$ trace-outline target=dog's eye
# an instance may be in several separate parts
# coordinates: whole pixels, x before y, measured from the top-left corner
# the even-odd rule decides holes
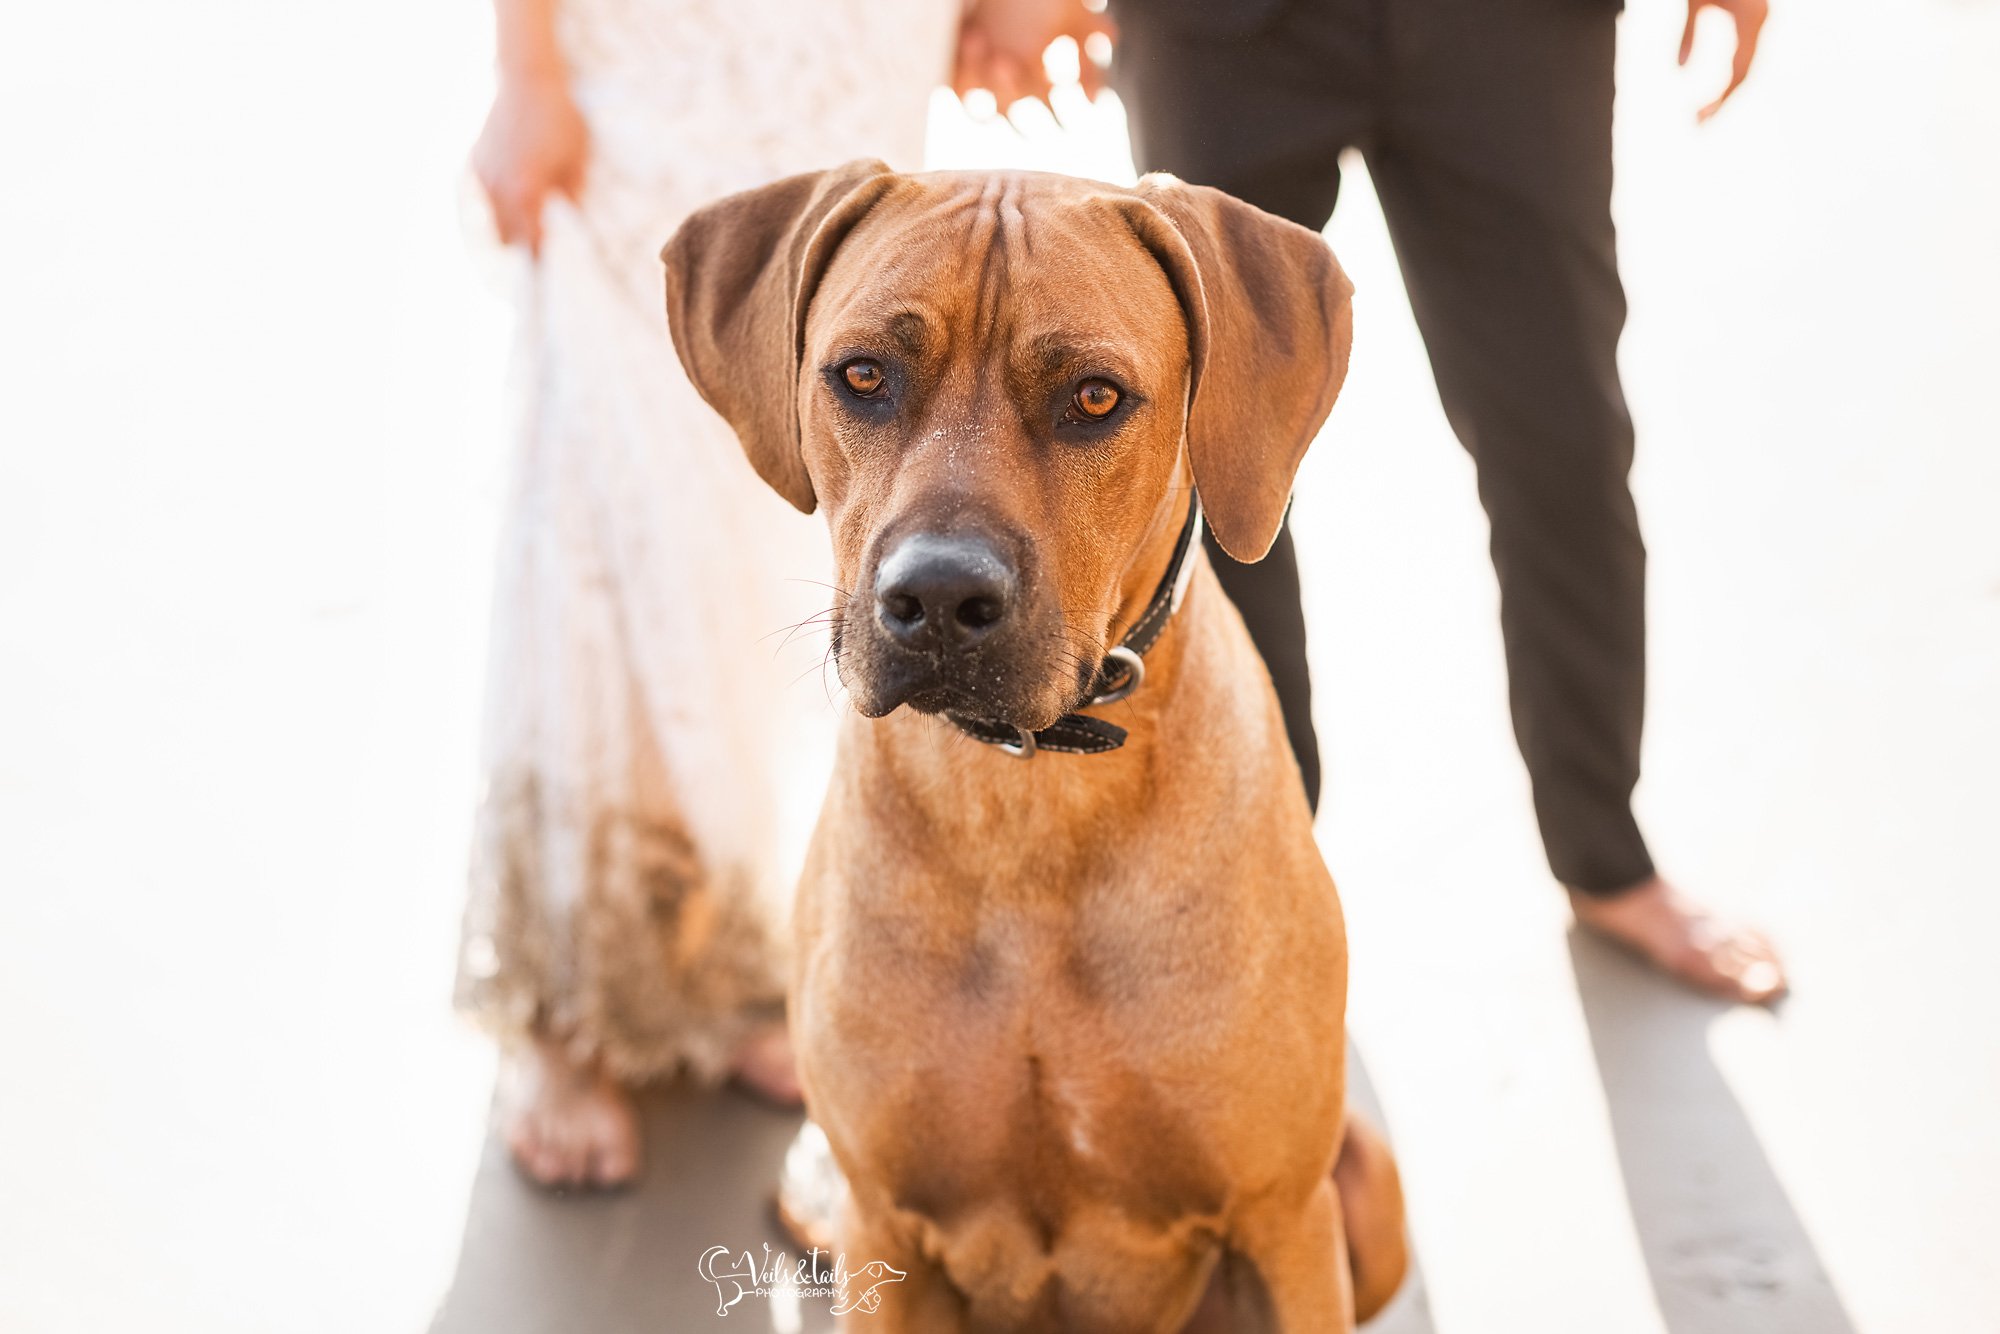
[[[1121,396],[1116,386],[1106,380],[1094,378],[1084,381],[1073,396],[1073,404],[1078,412],[1089,419],[1103,419],[1117,406]]]
[[[848,363],[841,370],[842,379],[849,391],[858,397],[871,397],[881,389],[885,381],[885,375],[880,363],[866,359],[859,359]]]

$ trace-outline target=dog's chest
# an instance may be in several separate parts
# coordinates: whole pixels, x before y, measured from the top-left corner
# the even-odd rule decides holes
[[[1252,913],[1225,877],[1179,870],[1152,879],[1001,898],[1007,885],[1049,884],[1021,874],[969,886],[932,875],[852,887],[835,871],[813,887],[836,909],[813,913],[800,981],[799,1034],[815,1109],[845,1160],[864,1164],[873,1208],[900,1213],[967,1298],[991,1303],[994,1327],[1095,1329],[1078,1304],[1117,1294],[1112,1310],[1172,1309],[1197,1283],[1245,1184],[1267,1179],[1277,1161],[1310,1161],[1335,1134],[1325,1086],[1337,1082],[1341,992],[1308,964],[1338,953],[1337,919],[1287,902]],[[1270,928],[1282,906],[1284,930]]]
[[[1212,1152],[1222,1109],[1214,1099],[1189,1099],[1225,1041],[1231,1007],[1195,951],[1154,939],[1154,924],[1130,914],[1042,913],[1017,908],[949,932],[919,933],[908,923],[877,920],[861,931],[845,929],[819,968],[807,970],[806,1060],[839,1071],[817,1094],[836,1131],[881,1167],[895,1206],[918,1216],[963,1290],[1051,1295],[1067,1288],[1101,1290],[1107,1276],[1060,1278],[1065,1262],[1152,1273],[1147,1284],[1163,1283],[1205,1254],[1205,1231],[1227,1210],[1230,1170]]]
[[[932,1067],[899,1098],[881,1103],[871,1131],[879,1147],[883,1133],[902,1138],[902,1150],[876,1154],[894,1207],[917,1226],[925,1253],[935,1259],[986,1324],[996,1328],[1127,1329],[1162,1325],[1198,1283],[1229,1213],[1231,1171],[1213,1152],[1215,1128],[1173,1098],[1171,1082],[1092,1047],[1082,1051],[1044,1040],[1032,1051],[1005,1041],[986,1052],[961,1039],[955,1068]]]
[[[946,921],[922,912],[845,916],[802,980],[817,1039],[841,1046],[845,1070],[863,1070],[877,1062],[916,1093],[1009,1112],[1015,1127],[1032,1120],[1039,1135],[1086,1159],[1108,1153],[1122,1121],[1151,1122],[1149,1089],[1197,1074],[1243,1023],[1241,976],[1229,967],[1231,923],[1192,920],[1167,889],[1137,902],[990,905]]]

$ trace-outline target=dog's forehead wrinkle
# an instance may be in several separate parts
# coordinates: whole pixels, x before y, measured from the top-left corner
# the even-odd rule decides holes
[[[969,252],[984,255],[973,311],[974,328],[993,331],[1001,322],[1010,303],[1012,263],[1026,228],[1018,197],[1018,181],[997,175],[989,184],[976,218]]]

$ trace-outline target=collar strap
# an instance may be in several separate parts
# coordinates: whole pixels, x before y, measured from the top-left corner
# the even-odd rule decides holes
[[[1094,679],[1087,707],[1106,705],[1126,698],[1139,688],[1145,676],[1143,655],[1153,647],[1184,598],[1192,576],[1193,562],[1189,559],[1200,520],[1199,498],[1191,497],[1188,512],[1167,567],[1148,605],[1120,642],[1107,654]],[[1024,760],[1041,751],[1074,754],[1098,754],[1121,748],[1128,735],[1125,729],[1103,720],[1074,712],[1065,714],[1048,727],[1032,733],[1006,723],[947,712],[945,718],[973,739],[998,747]]]

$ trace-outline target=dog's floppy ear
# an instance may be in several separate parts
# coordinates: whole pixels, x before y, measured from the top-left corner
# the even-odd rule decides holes
[[[814,292],[840,242],[896,178],[882,161],[858,160],[830,170],[791,177],[708,204],[685,221],[664,247],[667,312],[672,338],[686,372],[701,396],[731,424],[758,475],[801,511],[812,512],[817,499],[802,458],[798,413],[799,377],[807,311]]]
[[[1346,375],[1352,338],[1351,285],[1320,235],[1219,192],[1155,173],[1142,179],[1137,191],[1144,204],[1130,212],[1135,232],[1162,265],[1185,313],[1190,343],[1189,451],[1207,523],[1223,550],[1243,561],[1261,560],[1280,529],[1298,464],[1330,410]]]

